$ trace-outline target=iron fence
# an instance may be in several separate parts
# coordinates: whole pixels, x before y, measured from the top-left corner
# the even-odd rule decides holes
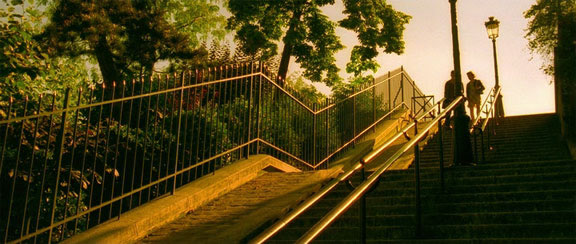
[[[327,167],[331,161],[400,107],[416,108],[411,96],[424,96],[401,68],[353,90],[351,94],[340,101],[327,100],[322,104],[303,102],[289,91],[273,82],[273,75],[262,64],[246,63],[184,72],[160,77],[143,77],[111,86],[87,87],[44,95],[36,99],[10,100],[5,107],[0,108],[7,116],[0,121],[0,236],[4,242],[48,242],[59,241],[111,219],[120,218],[123,213],[161,196],[173,193],[179,187],[249,155],[264,153],[274,156],[303,170],[309,170]]]

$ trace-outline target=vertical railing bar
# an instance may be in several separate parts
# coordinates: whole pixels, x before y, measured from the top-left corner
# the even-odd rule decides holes
[[[169,119],[166,131],[168,139],[166,146],[167,146],[165,163],[166,167],[165,172],[163,176],[167,176],[170,174],[171,158],[173,139],[172,135],[172,131],[174,120],[173,114],[175,94],[176,91],[174,91],[167,93],[170,97],[167,101],[166,105],[170,111],[166,111],[165,116],[169,115],[170,121]],[[174,73],[167,76],[167,81],[172,84],[170,90],[176,88],[176,83],[177,75],[178,74]],[[166,194],[168,191],[168,186],[171,179],[166,179],[164,183],[164,189],[163,194]],[[170,187],[170,191],[172,194],[172,187]],[[175,180],[175,178],[172,179]]]
[[[252,134],[252,117],[253,96],[254,77],[252,76],[251,75],[249,82],[249,88],[248,109],[248,118],[247,131],[248,129],[246,141],[250,141],[252,138],[251,134]],[[252,144],[251,144],[246,147],[246,157],[248,158],[250,155],[250,150],[252,146]],[[251,61],[250,64],[250,74],[254,74],[254,65]]]
[[[249,121],[249,116],[246,115],[250,111],[249,106],[245,111],[243,106],[240,106],[241,118],[240,120],[244,125],[241,130],[241,134],[240,138],[241,144],[243,144],[248,141],[248,137],[246,135],[249,131],[249,123],[246,122]],[[249,103],[250,95],[250,78],[243,78],[241,86],[243,100],[248,98],[248,107],[250,102]],[[244,148],[237,149],[240,151],[244,158],[248,158],[248,150],[249,144]],[[245,75],[249,73],[249,67],[246,62],[242,64],[243,70],[241,75]]]
[[[202,161],[209,157],[207,150],[206,150],[210,135],[209,133],[210,129],[210,124],[211,120],[208,119],[208,116],[211,116],[210,101],[210,85],[205,85],[206,92],[204,95],[205,105],[204,112],[205,116],[201,116],[204,118],[204,123],[203,129],[200,133],[202,134],[202,149],[200,153],[201,157],[200,157]],[[204,168],[207,167],[207,172],[210,173],[210,162],[207,162],[202,165],[202,175],[204,175]],[[207,81],[211,81],[211,74],[212,70],[209,66],[207,74]]]
[[[116,173],[117,175],[118,170],[116,169],[118,168],[120,140],[120,132],[121,130],[124,105],[124,101],[123,101],[121,102],[120,103],[120,108],[118,120],[117,124],[116,139],[116,145],[114,151],[114,165],[112,173],[112,184],[111,182],[112,188],[110,194],[110,199],[113,199],[115,194],[115,189],[117,178]],[[124,80],[122,84],[121,94],[121,98],[125,98],[125,93],[126,83]],[[111,219],[112,217],[113,208],[114,204],[112,203],[111,202],[108,214],[108,218]]]
[[[316,166],[317,160],[317,152],[316,148],[317,140],[317,117],[315,113],[317,110],[317,103],[315,102],[314,101],[313,108],[314,113],[312,113],[313,119],[313,131],[312,150],[313,159],[312,162],[315,167]]]
[[[146,158],[148,147],[148,141],[150,141],[151,153],[149,161],[150,169],[152,169],[153,159],[154,145],[155,143],[153,141],[155,137],[155,121],[150,127],[150,115],[151,111],[150,111],[152,104],[152,96],[148,96],[146,110],[146,114],[144,130],[146,136],[151,128],[152,134],[149,136],[145,137],[143,148],[142,156],[143,156],[141,168],[141,173],[140,186],[144,185],[145,171]],[[148,88],[149,92],[153,92],[153,82],[154,78],[152,75],[148,77],[149,81],[148,84]],[[144,190],[139,193],[138,205],[142,204],[142,195],[144,194]],[[148,199],[149,197],[152,186],[147,189],[148,195]],[[149,174],[148,180],[151,181],[151,171]],[[156,116],[154,113],[154,121],[156,120]],[[143,82],[143,86],[145,86],[145,79]],[[152,110],[155,112],[156,110]]]
[[[229,109],[228,110],[228,114],[227,116],[230,120],[233,116],[233,108],[232,104],[233,104],[236,97],[236,94],[233,93],[237,90],[233,88],[234,86],[233,84],[234,80],[230,80],[230,81],[225,83],[228,89],[228,82],[230,86],[229,89],[230,89],[229,94],[229,104],[231,105]],[[241,143],[237,141],[233,133],[234,132],[230,132],[230,137],[232,138],[232,142],[234,146],[238,145]],[[230,77],[234,77],[234,71],[236,64],[232,64],[231,66],[230,64]],[[230,153],[231,157],[231,161],[233,158],[234,152]],[[226,71],[227,76],[228,74],[228,66],[225,67]]]
[[[222,109],[224,106],[222,105],[226,102],[225,98],[223,101],[223,83],[218,83],[218,102],[216,103],[217,107],[215,115],[218,119],[219,122],[220,120],[218,117],[221,114],[217,111]],[[214,143],[218,143],[218,142],[223,140],[225,131],[224,126],[223,126],[219,123],[218,123],[217,127],[218,131],[217,135],[221,138],[215,138],[216,142]],[[213,160],[215,161],[215,169],[222,167],[223,163],[223,157]],[[218,69],[218,79],[222,79],[224,74],[223,71],[223,66],[219,66]],[[216,145],[216,147],[215,154],[219,154],[221,151],[218,150],[218,145]],[[233,105],[232,101],[227,105]],[[219,165],[217,164],[216,163],[219,163]]]
[[[329,118],[330,114],[330,108],[327,108],[325,112],[325,132],[326,148],[325,153],[326,151],[325,157],[324,155],[323,160],[330,155],[330,131],[330,122]],[[329,103],[329,98],[326,97],[325,100],[325,107],[328,107]],[[326,167],[328,167],[328,162],[326,162]]]
[[[153,182],[155,159],[156,149],[159,143],[155,141],[157,137],[158,131],[160,104],[160,98],[161,94],[156,95],[156,96],[155,108],[150,112],[154,113],[153,117],[154,119],[152,131],[151,141],[150,148],[151,146],[150,159],[150,166],[148,178],[148,182]],[[158,189],[157,185],[148,187],[147,201],[150,201],[152,197],[152,192],[154,188]],[[156,78],[158,88],[157,89],[159,92],[162,88],[162,80],[160,74]],[[151,86],[153,82],[153,77],[151,77]],[[161,135],[157,140],[162,140]]]
[[[134,153],[132,156],[133,157],[132,164],[132,170],[131,185],[130,192],[134,189],[135,180],[135,176],[137,171],[136,167],[137,161],[140,163],[140,178],[143,179],[143,173],[144,167],[145,155],[146,154],[142,153],[142,160],[140,161],[137,160],[138,156],[138,150],[139,136],[142,131],[142,133],[144,138],[142,144],[142,150],[145,150],[146,140],[146,134],[144,130],[140,128],[141,122],[142,105],[144,102],[145,97],[139,98],[137,113],[136,117],[137,121],[135,129],[136,129]],[[143,77],[137,77],[140,85],[140,89],[139,94],[144,94],[145,81]],[[132,205],[134,200],[134,194],[130,194],[128,205],[128,210],[132,209]],[[141,196],[142,192],[141,190],[137,195]],[[149,106],[145,108],[149,109]]]
[[[177,184],[177,178],[178,176],[176,174],[178,171],[179,149],[180,145],[181,125],[182,115],[182,111],[184,91],[184,78],[185,74],[183,71],[180,76],[180,94],[178,102],[179,104],[178,111],[177,115],[178,119],[176,131],[177,131],[176,143],[175,150],[176,150],[174,158],[174,176],[172,190],[172,195],[176,194],[175,193],[176,188]]]
[[[8,132],[10,128],[10,123],[7,123],[5,129],[3,138],[3,142],[2,147],[0,153],[0,175],[2,175],[3,166],[5,150],[7,142]],[[11,117],[12,110],[14,99],[15,98],[11,97],[9,99],[9,103],[7,115],[7,119],[10,119]]]
[[[234,89],[236,93],[235,98],[241,97],[242,93],[240,81],[239,79],[234,79]],[[242,64],[235,64],[234,67],[233,71],[234,73],[233,77],[236,77],[241,75]],[[234,131],[234,138],[236,138],[237,139],[239,144],[242,144],[241,135],[241,130],[238,129]],[[237,154],[237,160],[239,160],[242,158],[241,151],[242,150],[238,150],[234,152]],[[237,109],[239,108],[234,108],[234,111],[232,112],[233,116],[235,116],[240,113],[238,113]]]
[[[442,192],[444,192],[445,188],[444,177],[444,159],[443,138],[443,131],[442,120],[441,118],[438,122],[439,149],[439,153],[440,181],[440,187]],[[437,106],[438,112],[439,115],[441,112],[441,105],[439,102]]]
[[[82,189],[84,185],[84,174],[86,163],[86,159],[87,149],[89,142],[89,130],[91,122],[92,110],[93,106],[88,106],[88,113],[86,121],[86,129],[84,139],[84,146],[82,152],[82,157],[80,175],[81,182],[80,182],[78,190],[79,194],[79,198],[77,202],[75,211],[77,214],[80,210],[80,204],[82,199],[81,197]],[[94,90],[91,85],[89,94],[88,103],[90,105],[92,105],[94,96]],[[76,234],[75,233],[78,228],[79,217],[75,219],[74,229],[72,235]],[[90,215],[86,215],[87,218]],[[88,186],[87,184],[85,190]]]
[[[416,210],[415,218],[416,216],[416,236],[419,237],[421,236],[422,219],[421,214],[421,203],[420,180],[420,155],[419,142],[416,142],[414,146],[414,161],[415,169],[414,167],[415,179],[415,195],[416,199],[415,200],[416,206],[415,212]],[[418,135],[418,120],[414,118],[414,135]]]
[[[196,115],[195,117],[196,111],[196,102],[198,95],[198,91],[197,93],[198,88],[192,88],[190,91],[192,97],[192,105],[191,109],[192,113],[190,114],[191,120],[191,126],[190,145],[189,152],[190,150],[189,160],[189,164],[187,165],[192,165],[192,164],[196,158],[197,153],[196,155],[193,151],[193,147],[194,149],[198,143],[194,144],[194,136],[199,133],[194,134],[195,130]],[[194,74],[195,72],[195,76],[193,80],[190,81],[194,83],[192,84],[196,84],[199,82],[199,78],[200,74],[198,69],[195,69]],[[189,170],[188,173],[188,180],[186,181],[190,182],[191,181],[190,176],[193,170]],[[194,170],[196,173],[198,167],[195,167]],[[196,178],[196,174],[195,172],[195,176]]]
[[[100,105],[99,108],[98,116],[97,125],[95,136],[94,156],[92,162],[92,170],[91,187],[89,196],[88,207],[89,210],[92,206],[92,198],[94,194],[95,183],[96,173],[97,157],[99,145],[99,137],[100,133],[102,116],[103,112],[103,105]],[[105,83],[103,83],[101,92],[102,91],[100,99],[101,103],[105,98]],[[87,228],[88,228],[90,223],[90,216],[93,214],[91,213],[87,216],[86,227]]]
[[[54,224],[55,213],[57,204],[58,192],[59,183],[60,179],[60,174],[62,162],[63,151],[65,138],[66,122],[67,114],[66,110],[62,113],[60,133],[57,140],[59,144],[58,144],[56,149],[58,158],[57,160],[56,177],[53,197],[52,200],[52,208],[50,220],[50,227]],[[68,88],[65,93],[64,102],[64,109],[68,109],[69,103],[70,88]],[[53,227],[51,227],[49,231],[48,242],[49,243],[51,242]]]
[[[181,159],[182,169],[186,167],[186,159],[188,158],[186,154],[187,152],[186,147],[187,149],[187,141],[189,134],[188,125],[190,117],[190,116],[187,109],[190,105],[189,106],[190,90],[192,89],[186,89],[182,91],[184,94],[182,100],[183,106],[185,105],[187,107],[183,107],[183,113],[184,111],[186,113],[185,118],[184,127],[183,131],[184,135],[182,146],[182,154]],[[190,70],[189,71],[188,69],[186,78],[187,77],[184,81],[184,86],[186,85],[190,85],[192,77]],[[183,171],[181,175],[180,173],[180,185],[186,184],[184,182],[185,174]],[[184,102],[184,99],[187,99],[187,102]]]
[[[135,99],[133,97],[135,93],[135,86],[136,84],[135,79],[132,79],[132,82],[130,95],[131,99],[129,100],[128,121],[126,125],[127,136],[126,137],[126,143],[124,151],[123,167],[122,172],[122,176],[120,186],[120,196],[124,195],[125,184],[127,180],[126,179],[126,165],[128,162],[128,149],[130,145],[130,137],[129,137],[133,114],[133,103]],[[118,220],[121,218],[124,202],[124,197],[122,197],[119,202]],[[138,145],[138,126],[134,130],[135,134],[134,145],[134,150],[137,151]],[[134,170],[131,173],[133,179],[135,173]],[[133,181],[131,181],[131,188],[133,188]],[[128,199],[131,201],[132,193]],[[123,84],[126,86],[126,83]],[[122,119],[122,117],[119,118]],[[117,132],[120,133],[120,131]]]
[[[197,135],[195,157],[196,158],[195,165],[197,161],[198,162],[202,161],[200,150],[201,139],[203,134],[203,129],[205,124],[205,120],[203,119],[205,116],[206,109],[202,107],[203,93],[204,87],[200,86],[198,88],[200,93],[198,99],[199,100],[198,105],[199,110],[198,131]],[[195,175],[194,179],[198,179],[198,170],[200,170],[200,175],[202,175],[203,174],[204,164],[201,165],[195,168]],[[203,83],[203,82],[205,78],[206,69],[205,68],[199,71],[199,73],[201,77],[198,79],[199,84]]]
[[[72,177],[73,166],[75,159],[74,157],[75,155],[77,144],[77,137],[76,139],[78,129],[79,111],[79,109],[76,109],[75,113],[74,126],[72,136],[72,150],[70,160],[68,176],[68,180],[67,181],[64,208],[65,208],[63,220],[67,218],[67,214],[68,200],[70,196],[70,192]],[[81,102],[82,96],[82,88],[79,88],[78,95],[78,100],[76,106],[79,106]],[[61,232],[65,233],[67,228],[67,225],[63,225],[63,231]],[[78,196],[78,200],[76,201],[80,201],[80,194]]]
[[[205,158],[209,158],[213,155],[212,151],[214,150],[213,145],[214,141],[212,140],[215,139],[211,134],[212,131],[218,130],[217,123],[215,123],[217,116],[217,107],[215,93],[217,84],[211,84],[212,89],[208,89],[209,93],[208,94],[209,101],[207,101],[208,105],[208,109],[210,109],[210,123],[207,125],[210,126],[206,131],[208,150],[206,151]],[[216,160],[212,160],[207,163],[209,172],[215,174],[215,166]],[[217,70],[216,68],[213,68],[212,80],[216,80]]]
[[[28,172],[27,183],[26,196],[25,195],[24,209],[23,207],[24,212],[22,216],[22,224],[20,234],[20,238],[26,233],[27,235],[29,228],[29,223],[25,232],[26,218],[28,205],[28,201],[31,183],[32,183],[32,174],[36,151],[39,126],[40,117],[38,117],[35,122],[32,146],[32,150],[29,169]],[[41,93],[38,100],[38,106],[36,111],[38,115],[41,111],[42,106],[43,96]],[[5,229],[8,231],[8,228]]]
[[[388,71],[387,83],[388,87],[388,111],[391,111],[392,107],[392,106],[391,102],[392,104],[391,91],[391,84],[390,71]]]
[[[355,138],[357,133],[357,124],[356,119],[357,115],[356,104],[356,96],[354,96],[352,100],[353,118],[353,137],[351,138]],[[354,94],[356,89],[357,88],[353,87],[352,92]],[[356,143],[356,141],[354,141],[354,146]]]
[[[401,68],[400,82],[401,96],[401,101],[404,102],[405,102],[404,91],[404,78],[403,65]]]
[[[171,137],[165,138],[165,130],[166,130],[165,126],[167,110],[169,93],[164,93],[163,99],[163,103],[161,112],[162,116],[160,119],[160,146],[158,154],[159,154],[157,173],[156,176],[158,177],[155,179],[162,179],[162,163],[166,149],[164,143],[167,138],[169,144],[170,138]],[[161,192],[161,186],[167,184],[167,181],[166,181],[156,183],[156,189],[157,187],[155,198],[160,196],[166,192]],[[164,76],[165,89],[168,90],[170,81],[168,74]],[[168,165],[165,166],[168,167]]]
[[[49,118],[49,130],[47,136],[46,145],[46,149],[44,155],[44,165],[42,174],[42,181],[40,189],[40,196],[38,200],[39,201],[36,221],[35,230],[35,231],[39,229],[38,227],[40,223],[40,219],[42,207],[44,189],[46,178],[46,174],[48,159],[48,153],[50,146],[50,139],[49,139],[52,134],[53,125],[53,119],[54,115],[52,113]],[[53,113],[56,109],[55,104],[56,96],[55,92],[52,96],[52,101],[51,110]],[[34,242],[35,243],[37,239],[37,237],[35,237]]]
[[[8,206],[7,218],[5,232],[4,242],[8,241],[10,230],[10,223],[12,212],[12,208],[14,195],[16,184],[18,177],[19,164],[21,152],[22,141],[24,136],[24,132],[25,124],[26,120],[22,120],[21,125],[20,133],[19,134],[17,151],[15,163],[15,167],[13,170],[13,177]],[[24,106],[23,112],[23,116],[26,116],[29,101],[28,96],[26,96]]]
[[[238,97],[242,98],[244,94],[244,84],[243,79],[236,79],[235,82],[236,80],[237,97]],[[239,144],[243,144],[243,128],[238,128],[236,131],[236,137],[238,141]],[[234,110],[234,116],[238,116],[237,117],[239,121],[243,121],[243,117],[242,114],[243,112],[240,107],[235,107]],[[236,76],[238,76],[243,75],[244,71],[244,65],[240,63],[240,64],[237,65],[237,72]],[[243,151],[244,150],[241,149],[237,150],[238,160],[242,159],[243,157]]]
[[[109,105],[110,109],[108,116],[107,127],[107,132],[104,150],[104,157],[102,175],[102,185],[101,183],[102,188],[100,196],[100,200],[99,204],[100,204],[105,201],[104,200],[104,192],[106,180],[106,164],[108,161],[109,142],[110,142],[111,123],[113,114],[114,107],[114,103],[110,103]],[[114,100],[116,95],[116,84],[117,83],[113,82],[112,91],[112,100]],[[101,223],[102,216],[102,212],[103,208],[98,209],[98,224]]]
[[[258,99],[257,110],[256,115],[257,113],[256,120],[257,118],[256,125],[256,137],[260,139],[261,138],[260,134],[261,126],[261,116],[262,110],[261,112],[262,106],[262,75],[261,73],[258,77]],[[258,140],[256,143],[256,154],[260,154],[260,143]],[[259,63],[259,67],[260,74],[262,71],[262,61],[260,61]]]

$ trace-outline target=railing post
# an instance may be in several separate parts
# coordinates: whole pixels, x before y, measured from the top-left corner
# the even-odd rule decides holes
[[[388,73],[388,111],[391,111],[392,107],[391,90],[391,77],[390,79],[391,74],[389,70]]]
[[[360,230],[361,228],[360,237],[360,243],[365,244],[366,242],[366,194],[361,195],[360,204],[360,213],[359,211],[360,217]],[[363,183],[366,178],[365,175],[365,164],[364,160],[361,160],[362,165],[361,172],[361,180]]]
[[[326,142],[326,156],[324,157],[328,157],[329,154],[330,156],[330,145],[329,141],[330,135],[330,119],[329,121],[330,114],[329,107],[328,109],[329,103],[329,98],[326,98],[325,103],[325,105],[327,108],[325,112],[326,114],[326,118],[325,122],[326,124],[325,126],[326,134],[325,138]],[[326,164],[329,162],[327,161],[325,164]]]
[[[354,139],[356,136],[356,96],[353,96],[352,100],[353,106],[353,138],[354,143],[353,141],[354,146],[356,144],[356,140]],[[353,91],[352,94],[355,94],[355,87],[353,87],[352,90]]]
[[[257,110],[256,113],[257,114],[256,119],[256,136],[259,140],[260,138],[261,114],[262,98],[262,62],[260,62],[259,65],[258,94]],[[260,141],[256,141],[256,154],[260,153]]]
[[[443,127],[441,122],[442,120],[441,118],[438,122],[438,126],[439,146],[439,154],[440,174],[440,184],[441,190],[443,193],[445,189],[444,178],[444,160],[443,153],[444,155],[443,148]],[[441,105],[442,104],[438,103],[438,112],[440,115],[441,111]]]
[[[8,207],[5,232],[4,238],[4,242],[7,242],[10,232],[10,227],[11,219],[14,194],[16,190],[16,184],[18,177],[17,178],[19,168],[19,164],[21,152],[21,148],[24,135],[25,124],[25,120],[22,120],[22,123],[18,139],[19,140],[18,144],[17,155],[15,162],[15,165],[13,173],[13,179],[11,185],[8,202],[9,202]],[[24,108],[23,112],[23,116],[26,116],[29,99],[26,95]],[[9,129],[9,125],[7,122],[6,127],[6,133]],[[10,108],[13,101],[11,96],[10,101]],[[6,136],[3,141],[6,142]]]
[[[180,78],[180,91],[179,102],[178,100],[179,105],[177,115],[178,119],[177,128],[176,147],[174,168],[173,185],[171,194],[174,195],[176,188],[177,176],[178,166],[180,141],[181,129],[182,111],[183,107],[184,91],[184,72],[182,72]]]
[[[372,112],[373,118],[372,123],[373,125],[376,121],[376,89],[375,85],[376,83],[374,77],[372,80],[373,81],[372,87],[373,85],[372,92],[372,98],[373,103],[372,110],[373,114]],[[376,126],[375,125],[372,129],[373,132],[377,131],[375,130]]]
[[[415,190],[416,215],[415,213],[416,223],[416,237],[421,237],[421,228],[422,224],[421,211],[421,207],[420,184],[420,174],[419,170],[420,166],[420,157],[419,142],[416,142],[414,148],[414,164],[415,166],[414,171],[416,184],[415,185],[416,189]],[[418,135],[418,121],[414,118],[414,136]]]
[[[478,129],[474,124],[473,127],[473,137],[474,145],[473,143],[474,149],[474,162],[477,163],[478,163],[478,154],[477,149],[478,145],[477,140],[477,129]]]
[[[400,79],[401,96],[402,102],[405,102],[404,93],[404,73],[403,66],[401,66],[401,71],[400,75],[401,81]]]
[[[56,171],[57,171],[53,196],[52,201],[52,207],[50,220],[49,235],[48,243],[51,243],[52,234],[55,215],[58,199],[58,191],[61,170],[60,170],[62,162],[63,151],[65,138],[65,134],[67,114],[67,110],[69,103],[70,88],[67,88],[65,93],[63,110],[61,121],[61,125],[60,132],[57,138],[58,143],[56,148],[57,154],[57,166]]]
[[[312,114],[313,118],[313,145],[312,143],[313,162],[314,166],[316,166],[317,160],[317,118],[317,114],[314,113],[318,110],[317,109],[317,103],[314,103],[313,106],[313,111],[315,112]]]
[[[251,136],[252,130],[251,131],[252,123],[252,117],[253,95],[253,91],[254,75],[253,77],[254,69],[254,65],[251,61],[250,66],[250,73],[252,76],[250,77],[249,88],[248,109],[247,114],[248,112],[248,122],[247,127],[248,125],[247,132],[247,142],[251,140]],[[250,144],[246,146],[246,158],[250,157],[250,152],[251,144]]]
[[[484,141],[484,133],[481,129],[480,131],[481,135],[481,147],[482,159],[482,163],[485,163],[485,151],[484,146],[485,148]]]

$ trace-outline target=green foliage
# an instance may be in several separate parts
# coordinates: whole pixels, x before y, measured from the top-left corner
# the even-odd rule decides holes
[[[56,91],[62,91],[69,87],[74,87],[85,82],[88,78],[89,73],[84,67],[84,60],[80,58],[69,59],[55,58],[42,42],[38,41],[35,37],[40,31],[40,27],[43,16],[34,6],[25,8],[25,15],[15,13],[15,8],[0,9],[0,31],[0,101],[7,101],[9,96],[13,96],[17,99],[22,99],[27,96],[32,99],[44,93]],[[0,114],[1,118],[6,114]]]
[[[280,40],[284,43],[279,73],[279,77],[285,77],[290,56],[294,56],[296,60],[304,70],[304,76],[314,82],[323,82],[330,86],[334,86],[341,82],[335,62],[334,54],[343,47],[335,33],[336,24],[321,12],[321,7],[334,4],[334,0],[249,1],[239,0],[230,0],[228,6],[233,15],[228,20],[228,27],[237,30],[236,38],[242,43],[247,53],[255,53],[262,50],[265,56],[276,55]],[[404,46],[403,37],[404,25],[408,23],[410,16],[395,10],[383,0],[344,0],[346,18],[339,22],[341,26],[357,33],[360,44],[353,48],[350,62],[347,66],[347,72],[353,73],[357,76],[367,70],[376,70],[378,66],[374,59],[378,54],[378,49],[383,48],[386,53],[402,53]]]
[[[343,48],[339,38],[335,33],[335,25],[319,8],[335,2],[333,1],[304,1],[300,0],[280,1],[257,1],[229,0],[228,7],[233,16],[228,19],[228,26],[237,31],[236,38],[242,45],[245,52],[249,54],[255,54],[260,51],[265,59],[278,53],[278,44],[281,40],[284,44],[283,59],[289,60],[290,56],[294,56],[304,70],[304,75],[309,79],[315,82],[323,82],[331,86],[339,82],[338,69],[335,64],[334,53]],[[284,74],[278,75],[285,78],[288,62],[284,60]],[[283,70],[282,63],[279,70]]]
[[[326,95],[320,92],[311,84],[306,83],[303,77],[298,73],[294,73],[288,77],[287,82],[288,86],[292,88],[295,92],[294,91],[293,95],[297,96],[300,100],[305,101],[309,104],[314,103],[319,104],[323,103],[326,99]]]
[[[531,8],[524,13],[524,17],[528,19],[529,21],[525,37],[529,42],[529,47],[532,52],[543,56],[545,62],[541,68],[549,75],[554,75],[554,55],[554,49],[558,44],[557,25],[559,16],[573,16],[576,11],[576,0],[538,0]]]
[[[219,8],[213,2],[194,0],[151,1],[121,0],[86,1],[78,0],[59,0],[54,3],[54,10],[43,36],[60,55],[71,57],[87,55],[96,59],[105,82],[110,85],[113,81],[119,81],[130,74],[151,75],[155,64],[160,60],[193,59],[202,54],[202,50],[197,49],[200,41],[210,36],[223,37],[224,18],[219,14]]]
[[[374,59],[378,54],[378,48],[383,48],[385,53],[392,53],[401,54],[404,48],[403,33],[405,24],[407,24],[411,17],[399,11],[394,10],[391,5],[387,4],[385,0],[344,0],[345,9],[343,13],[348,16],[339,22],[341,26],[357,33],[360,44],[353,48],[350,62],[347,66],[347,72],[353,73],[358,77],[363,71],[370,70],[376,71],[378,66]]]

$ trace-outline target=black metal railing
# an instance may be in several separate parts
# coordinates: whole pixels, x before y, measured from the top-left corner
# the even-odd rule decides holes
[[[443,119],[458,106],[465,101],[464,97],[459,97],[442,111],[441,105],[443,99],[436,103],[436,107],[424,112],[419,117],[413,116],[413,122],[382,145],[365,156],[345,172],[326,184],[322,189],[283,218],[254,238],[250,243],[263,243],[272,237],[293,220],[313,205],[332,190],[341,182],[346,180],[358,170],[361,170],[362,182],[343,200],[329,212],[300,238],[296,243],[308,243],[315,238],[356,202],[360,201],[360,231],[359,235],[361,244],[366,242],[366,195],[394,162],[400,158],[402,154],[413,148],[414,152],[415,194],[415,236],[421,236],[422,224],[420,169],[420,152],[419,143],[431,134],[431,130],[437,125],[439,140],[439,167],[440,189],[443,193],[445,188],[443,142],[442,138],[443,132]],[[481,137],[482,156],[484,161],[484,132],[489,124],[492,123],[488,130],[492,132],[495,126],[494,114],[496,106],[496,98],[500,93],[500,89],[493,88],[487,96],[481,108],[484,114],[484,118],[478,116],[471,124],[475,137],[474,139],[476,148],[476,134]],[[384,152],[392,143],[404,135],[410,140],[400,148],[369,176],[365,178],[365,166]],[[434,119],[426,124],[425,129],[419,130],[418,124],[423,122],[427,115]],[[410,139],[406,133],[413,128],[414,136]]]
[[[477,116],[474,121],[471,122],[471,127],[470,131],[473,136],[474,154],[474,159],[476,163],[481,162],[486,162],[485,154],[486,148],[491,149],[490,144],[490,140],[491,136],[495,133],[496,124],[498,119],[495,113],[496,107],[497,97],[500,96],[501,88],[500,86],[498,89],[492,88],[486,97],[480,109],[484,116]],[[480,153],[478,153],[478,148],[480,148]],[[479,157],[481,156],[481,161],[480,161]]]
[[[416,183],[415,207],[416,219],[416,228],[417,236],[421,226],[421,217],[419,163],[419,148],[418,143],[428,136],[431,129],[435,126],[440,123],[447,113],[452,111],[457,106],[464,101],[464,97],[458,97],[443,111],[439,111],[438,116],[427,124],[423,130],[418,130],[418,123],[425,115],[413,119],[414,136],[405,144],[399,149],[360,184],[343,200],[329,212],[297,241],[297,243],[308,243],[311,241],[331,224],[335,220],[340,216],[357,201],[362,200],[372,187],[396,160],[400,158],[402,154],[413,148],[415,153],[414,168]],[[387,146],[383,145],[362,158],[361,164],[364,165],[369,163],[381,154]],[[365,214],[361,217],[361,233],[365,233],[365,216],[366,210],[359,212]],[[366,235],[361,235],[362,241],[364,244]],[[366,209],[365,203],[360,208]],[[438,133],[442,133],[440,130]]]
[[[0,237],[3,242],[20,242],[24,241],[47,242],[60,241],[108,220],[118,218],[125,212],[166,194],[173,194],[178,187],[250,155],[265,153],[305,170],[327,167],[331,160],[352,146],[372,129],[400,108],[413,108],[412,95],[423,96],[402,68],[355,89],[352,94],[338,101],[327,100],[321,105],[299,100],[291,89],[278,86],[270,72],[261,64],[247,63],[184,72],[160,77],[142,77],[110,86],[86,87],[19,100],[11,98],[7,103],[0,103],[0,114],[7,114],[0,122]]]

